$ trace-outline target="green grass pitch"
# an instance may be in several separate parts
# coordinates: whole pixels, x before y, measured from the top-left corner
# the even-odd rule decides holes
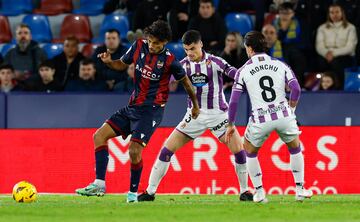
[[[124,195],[107,195],[103,197],[88,197],[69,195],[50,195],[40,194],[36,202],[28,204],[24,203],[16,203],[10,195],[6,195],[0,196],[0,221],[20,221],[24,222],[33,221],[41,222],[42,221],[104,221],[108,222],[113,221],[143,222],[162,221],[174,221],[215,222],[233,221],[264,222],[271,221],[278,222],[285,221],[283,222],[298,221],[302,222],[311,221],[334,221],[338,222],[353,221],[360,222],[360,195],[319,195],[301,203],[294,201],[294,196],[268,196],[269,204],[257,204],[250,202],[240,202],[237,196],[233,195],[157,195],[155,202],[137,203],[127,204]]]

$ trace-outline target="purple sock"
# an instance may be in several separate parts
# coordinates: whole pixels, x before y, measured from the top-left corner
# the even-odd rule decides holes
[[[288,148],[289,151],[291,155],[293,155],[301,152],[300,144],[298,147],[294,148]]]
[[[241,150],[241,151],[235,154],[234,153],[235,158],[235,162],[238,164],[245,164],[246,162],[246,157],[245,150]]]
[[[165,147],[163,147],[161,151],[159,156],[159,160],[163,161],[164,162],[170,162],[171,157],[173,154],[173,152],[169,150]]]
[[[250,158],[256,158],[258,153],[257,152],[253,153],[249,153],[245,151],[247,157]]]

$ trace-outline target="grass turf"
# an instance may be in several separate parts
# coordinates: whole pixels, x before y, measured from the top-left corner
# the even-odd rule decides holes
[[[241,221],[257,222],[274,221],[274,222],[307,221],[360,221],[360,195],[319,195],[301,203],[294,201],[294,196],[268,196],[269,204],[257,204],[250,202],[240,202],[237,196],[231,195],[158,195],[155,202],[137,203],[127,204],[124,195],[107,195],[103,197],[88,197],[69,195],[46,195],[44,194],[39,196],[37,202],[28,204],[24,203],[16,203],[10,195],[0,196],[0,221],[41,221],[104,221],[108,222],[113,221],[149,222],[154,221],[204,221],[208,222]]]

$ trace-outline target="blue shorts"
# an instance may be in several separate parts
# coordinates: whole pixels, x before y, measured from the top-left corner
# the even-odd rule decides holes
[[[125,140],[129,134],[132,134],[131,141],[134,141],[146,146],[155,130],[159,125],[161,123],[164,111],[164,107],[158,106],[151,106],[127,106],[119,110],[110,117],[106,122],[107,122],[119,137],[121,135]]]

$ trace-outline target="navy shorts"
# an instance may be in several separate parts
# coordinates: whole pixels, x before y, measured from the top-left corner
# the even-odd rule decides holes
[[[161,123],[164,111],[164,107],[158,106],[148,105],[150,106],[127,106],[119,110],[115,113],[106,121],[112,128],[116,133],[119,137],[121,135],[125,140],[129,134],[132,134],[131,141],[134,141],[146,146],[155,130],[159,125]]]

